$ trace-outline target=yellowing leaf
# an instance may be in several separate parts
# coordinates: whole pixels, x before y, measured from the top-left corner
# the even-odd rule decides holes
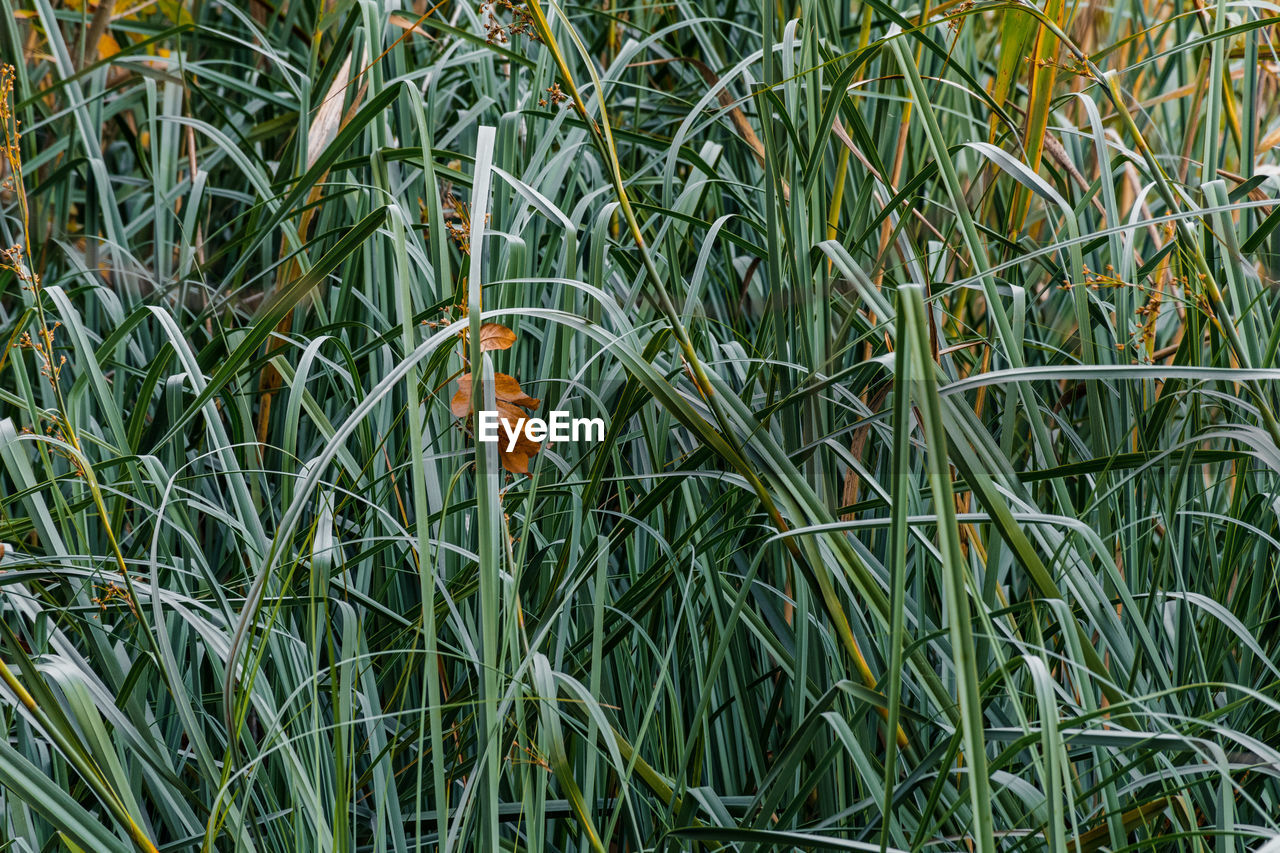
[[[98,47],[99,58],[106,59],[119,53],[121,49],[119,44],[115,38],[108,33],[103,35],[99,40]]]
[[[193,18],[181,0],[159,0],[157,7],[165,16],[169,20],[177,24],[188,24],[193,23]]]

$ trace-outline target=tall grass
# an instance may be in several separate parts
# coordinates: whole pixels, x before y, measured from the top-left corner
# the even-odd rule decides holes
[[[865,2],[429,3],[0,0],[0,56],[8,61],[0,287],[0,729],[0,840],[11,851],[858,850],[1240,851],[1280,834],[1279,425],[1280,125],[1274,7],[1266,3]],[[607,419],[605,442],[545,445],[519,476],[449,408],[461,374],[478,372],[478,406],[506,373],[547,409]],[[487,349],[482,323],[510,327],[512,347]]]

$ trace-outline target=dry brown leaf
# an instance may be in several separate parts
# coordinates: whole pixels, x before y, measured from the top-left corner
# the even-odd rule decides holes
[[[529,475],[528,463],[529,459],[527,455],[517,452],[508,453],[500,451],[499,454],[500,463],[504,469],[514,474],[520,474]]]
[[[516,379],[497,372],[494,376],[494,392],[499,419],[498,438],[498,456],[502,467],[511,473],[528,474],[528,459],[541,450],[541,443],[531,440],[527,431],[528,410],[536,409],[540,401],[525,394]],[[457,417],[466,417],[474,412],[472,374],[464,374],[458,377],[458,389],[451,401],[450,410]],[[514,446],[510,442],[510,435],[517,435]]]
[[[505,374],[494,373],[494,391],[496,400],[500,405],[505,403],[530,409],[536,409],[540,403],[538,399],[530,397],[524,393],[516,379]],[[467,373],[458,377],[458,389],[451,401],[451,411],[457,417],[464,417],[474,411],[472,396],[472,374]]]
[[[496,323],[484,323],[480,329],[480,347],[482,351],[501,350],[509,349],[517,338],[516,333],[507,327]]]
[[[541,450],[541,444],[532,440],[527,432],[525,412],[516,406],[499,402],[498,407],[500,425],[498,432],[498,452],[499,460],[503,468],[513,473],[528,474],[528,459]],[[513,433],[517,437],[514,446],[510,446],[510,437]]]

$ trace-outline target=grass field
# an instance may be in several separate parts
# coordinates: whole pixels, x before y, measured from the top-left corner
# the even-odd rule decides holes
[[[0,566],[0,851],[783,851],[1257,851],[1280,834],[1280,108],[1279,7],[1269,2],[1007,0],[591,3],[332,0],[0,0],[4,144],[0,224]],[[605,421],[604,441],[476,442],[483,410],[517,420],[557,412]]]

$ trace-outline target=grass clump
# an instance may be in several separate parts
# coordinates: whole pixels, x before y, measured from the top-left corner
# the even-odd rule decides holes
[[[865,2],[605,4],[152,3],[4,0],[0,308],[0,730],[0,839],[8,850],[569,850],[1242,851],[1280,833],[1280,632],[1276,631],[1280,488],[1276,19],[1265,5]],[[476,443],[475,413],[489,408],[510,425],[554,410],[607,422],[604,442]]]

